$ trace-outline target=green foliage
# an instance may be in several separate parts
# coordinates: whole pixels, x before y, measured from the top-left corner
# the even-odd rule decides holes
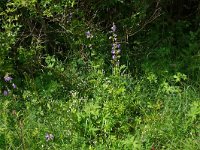
[[[150,0],[138,1],[112,0],[108,1],[104,0],[83,0],[79,1],[71,0],[43,0],[39,1],[33,0],[1,0],[0,5],[0,149],[81,149],[86,150],[123,149],[132,150],[161,149],[194,150],[199,149],[199,137],[200,133],[199,118],[200,113],[199,76],[200,71],[199,42],[199,1],[181,1],[181,5],[176,1],[158,1]]]
[[[76,74],[80,71],[76,69],[76,65],[69,67],[62,65],[65,69],[61,72],[56,66],[61,63],[54,57],[46,56],[46,73],[41,75],[34,79],[27,76],[26,85],[27,89],[22,90],[22,96],[18,95],[11,95],[8,97],[1,96],[2,101],[1,106],[1,140],[3,149],[11,148],[36,149],[40,148],[67,149],[145,149],[149,149],[153,146],[157,149],[185,149],[189,146],[197,149],[198,145],[196,139],[198,135],[199,110],[198,95],[194,90],[181,84],[174,86],[178,83],[183,82],[186,77],[184,74],[178,73],[170,79],[163,81],[163,77],[160,77],[153,73],[151,73],[139,80],[134,79],[128,74],[124,73],[123,67],[119,68],[118,73],[107,76],[99,67],[91,66],[89,73],[82,74],[73,79],[71,78],[75,84],[72,84],[70,90],[66,89],[65,85],[69,82],[65,78],[60,79],[53,76],[58,76],[57,72],[64,74],[70,70]],[[46,133],[53,134],[53,140],[45,140]],[[23,101],[23,105],[18,104]],[[84,90],[80,90],[81,86]]]

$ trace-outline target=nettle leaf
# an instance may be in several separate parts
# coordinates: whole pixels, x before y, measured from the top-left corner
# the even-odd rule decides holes
[[[189,116],[195,119],[199,114],[200,116],[200,102],[198,101],[194,101],[191,105],[190,111],[188,112],[188,116]]]
[[[47,56],[45,60],[46,64],[47,62],[47,67],[49,68],[53,68],[56,62],[56,60],[54,56]]]
[[[187,76],[186,75],[179,72],[177,74],[172,77],[174,78],[176,83],[180,82],[182,80],[186,80],[187,78]]]
[[[84,110],[85,114],[88,116],[93,115],[97,117],[99,114],[100,108],[99,104],[91,102],[89,104],[85,105]]]

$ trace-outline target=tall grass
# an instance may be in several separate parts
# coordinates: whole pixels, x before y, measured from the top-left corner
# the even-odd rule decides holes
[[[100,68],[91,66],[88,72],[80,74],[80,70],[74,67],[74,74],[76,78],[70,78],[72,84],[70,89],[65,85],[70,83],[66,78],[54,78],[54,72],[42,74],[35,79],[28,77],[23,86],[18,88],[7,96],[1,96],[0,111],[0,148],[5,149],[99,149],[166,149],[195,150],[199,148],[199,135],[200,128],[199,124],[200,102],[199,104],[200,96],[198,90],[192,85],[190,85],[180,78],[177,83],[173,75],[167,80],[152,73],[143,76],[137,79],[132,77],[127,73],[123,73],[122,69],[118,68],[118,72],[111,75],[106,75]],[[62,72],[64,76],[71,70],[66,70]]]

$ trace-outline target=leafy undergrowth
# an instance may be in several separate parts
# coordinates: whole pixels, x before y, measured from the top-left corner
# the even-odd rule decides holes
[[[19,149],[28,150],[48,149],[63,150],[105,150],[109,149],[118,150],[196,150],[200,149],[200,127],[199,123],[200,107],[200,23],[200,0],[188,1],[162,0],[130,0],[61,0],[0,0],[0,150],[15,150]]]
[[[60,78],[55,78],[56,68],[54,71],[47,69],[47,72],[33,79],[27,76],[24,82],[24,88],[16,87],[7,95],[1,96],[0,111],[0,149],[84,149],[113,149],[148,150],[152,149],[156,150],[165,149],[195,150],[199,148],[199,135],[200,128],[199,124],[200,104],[200,98],[199,93],[195,87],[187,84],[187,78],[184,74],[178,73],[172,76],[168,75],[167,77],[157,75],[152,72],[148,73],[137,79],[126,73],[125,67],[116,67],[112,75],[107,75],[97,66],[92,65],[86,73],[82,72],[76,68],[63,70]],[[12,84],[11,80],[6,84]]]

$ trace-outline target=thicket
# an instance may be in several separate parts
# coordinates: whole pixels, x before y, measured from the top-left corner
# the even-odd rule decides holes
[[[137,149],[165,149],[196,150],[200,148],[200,126],[199,122],[200,108],[200,6],[199,0],[62,0],[0,0],[0,89],[0,149]]]

